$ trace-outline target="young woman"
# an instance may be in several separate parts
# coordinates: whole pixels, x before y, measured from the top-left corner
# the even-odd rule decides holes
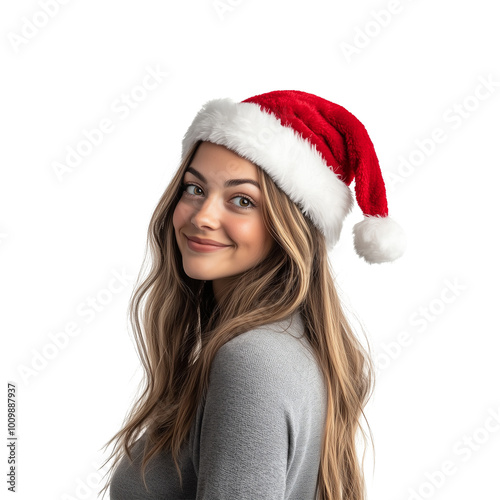
[[[405,241],[401,227],[388,217],[384,185],[374,148],[362,124],[344,108],[314,95],[297,91],[274,91],[237,103],[225,98],[209,101],[198,113],[183,139],[182,163],[156,207],[147,233],[152,266],[131,299],[131,320],[145,373],[145,387],[119,432],[106,445],[116,440],[111,458],[115,458],[105,490],[110,487],[110,500],[143,499],[231,499],[362,500],[365,496],[365,482],[356,451],[356,437],[364,407],[370,395],[374,375],[372,361],[350,328],[337,295],[327,254],[339,238],[342,222],[354,202],[348,186],[356,178],[356,197],[365,219],[354,227],[356,252],[370,263],[390,262],[404,253]]]

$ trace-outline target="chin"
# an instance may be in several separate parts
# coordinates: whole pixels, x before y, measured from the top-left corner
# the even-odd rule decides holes
[[[202,274],[194,272],[195,273],[189,272],[184,269],[185,274],[192,279],[197,280],[206,280],[207,278]]]
[[[192,279],[198,280],[205,281],[216,279],[216,276],[214,279],[213,274],[200,272],[200,270],[192,270],[184,268],[184,273]]]

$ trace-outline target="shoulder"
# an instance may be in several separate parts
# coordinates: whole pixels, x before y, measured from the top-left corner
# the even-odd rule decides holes
[[[222,490],[227,491],[227,498],[284,498],[296,478],[295,470],[315,457],[320,446],[325,404],[322,382],[313,354],[306,347],[302,320],[296,316],[293,320],[264,325],[241,334],[224,344],[216,354],[212,363],[206,396],[199,406],[190,441],[192,461],[198,478],[198,490],[208,498],[219,498]]]
[[[311,348],[304,334],[304,325],[299,313],[295,313],[289,319],[261,326],[243,333],[232,339],[221,347],[214,358],[211,371],[211,384],[236,387],[240,390],[255,390],[261,395],[287,394],[294,397],[304,397],[304,392],[311,383],[317,383],[321,375]]]

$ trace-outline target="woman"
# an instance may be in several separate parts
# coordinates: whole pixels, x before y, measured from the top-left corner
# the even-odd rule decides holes
[[[116,440],[111,478],[103,490],[110,486],[111,499],[301,499],[361,500],[365,495],[363,472],[357,460],[355,437],[360,427],[359,418],[368,399],[373,379],[372,361],[354,335],[341,308],[328,259],[353,200],[348,185],[356,177],[356,197],[365,219],[354,227],[356,252],[370,263],[393,261],[404,253],[405,241],[401,228],[388,217],[384,185],[373,146],[362,124],[344,108],[311,94],[297,91],[274,91],[236,103],[228,99],[211,100],[201,109],[183,138],[183,161],[154,212],[147,234],[153,261],[149,272],[131,299],[131,318],[145,373],[145,387],[121,430],[107,443]]]

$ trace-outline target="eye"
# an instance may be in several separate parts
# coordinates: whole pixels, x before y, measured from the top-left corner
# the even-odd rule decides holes
[[[255,204],[247,197],[242,195],[238,195],[234,197],[233,198],[233,199],[240,198],[245,201],[245,205],[243,206],[239,206],[238,204],[238,208],[242,208],[244,209],[251,208],[255,207]]]
[[[197,194],[191,193],[186,190],[190,187],[193,187],[195,190],[198,189],[201,191],[202,191],[200,187],[194,184],[192,184],[186,183],[181,186],[183,191],[188,192],[186,193],[192,196],[196,196],[200,193]]]
[[[199,197],[203,195],[203,189],[196,184],[186,183],[181,185],[182,192],[188,196]],[[241,194],[238,194],[230,199],[234,200],[240,198],[244,204],[241,204],[241,201],[234,204],[237,206],[235,207],[244,210],[254,208],[258,205],[249,197]]]

